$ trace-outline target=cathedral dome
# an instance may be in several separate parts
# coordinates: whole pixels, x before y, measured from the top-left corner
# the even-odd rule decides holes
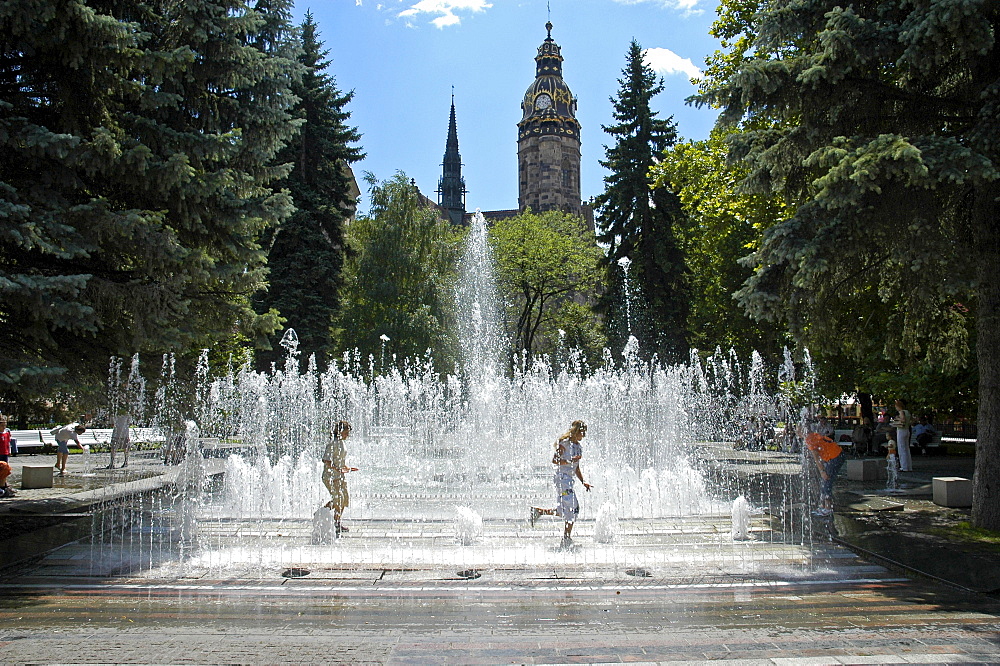
[[[536,77],[525,93],[521,106],[523,114],[519,126],[523,131],[532,126],[555,124],[561,126],[570,133],[579,130],[579,125],[575,118],[577,102],[570,89],[562,77],[562,61],[561,50],[551,37],[552,23],[546,23],[548,36],[539,48],[536,58]]]

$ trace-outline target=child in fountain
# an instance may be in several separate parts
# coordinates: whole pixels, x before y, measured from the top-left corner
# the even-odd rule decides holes
[[[59,469],[59,475],[63,476],[66,470],[69,452],[69,441],[74,440],[77,446],[83,449],[78,436],[86,431],[86,427],[76,422],[61,427],[57,427],[50,431],[50,434],[54,435],[57,446],[57,456],[55,469]]]
[[[814,513],[821,516],[828,516],[833,514],[833,500],[832,491],[836,476],[846,459],[845,455],[840,445],[819,432],[820,424],[814,422],[809,425],[807,434],[805,438],[805,444],[813,459],[819,471],[822,481],[820,489],[821,506]]]
[[[887,486],[891,489],[896,489],[898,480],[899,464],[897,452],[897,443],[890,438],[887,442],[887,453],[886,457],[888,482]]]
[[[331,441],[327,445],[323,457],[324,468],[322,480],[332,497],[325,507],[333,511],[336,532],[337,536],[350,530],[341,524],[341,519],[344,509],[349,506],[349,495],[346,480],[346,473],[358,469],[346,466],[346,449],[343,442],[350,436],[351,426],[347,421],[340,421],[335,425]]]
[[[553,509],[546,509],[535,507],[530,507],[530,522],[533,527],[540,515],[553,515],[561,517],[564,521],[563,547],[568,547],[572,545],[571,533],[580,509],[574,490],[574,477],[579,478],[586,491],[590,491],[592,486],[584,481],[579,462],[582,457],[581,441],[586,436],[587,426],[583,421],[577,420],[572,422],[570,430],[560,437],[555,444],[555,452],[551,461],[556,467],[554,481],[557,494],[557,507]]]

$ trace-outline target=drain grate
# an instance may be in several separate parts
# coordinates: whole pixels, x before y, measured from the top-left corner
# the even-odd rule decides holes
[[[299,578],[307,576],[310,574],[310,570],[302,568],[290,568],[281,573],[282,577],[287,578]]]

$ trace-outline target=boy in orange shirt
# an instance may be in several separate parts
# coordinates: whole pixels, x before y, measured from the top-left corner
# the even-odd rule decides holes
[[[813,514],[824,516],[833,515],[833,500],[832,493],[834,481],[838,472],[845,462],[846,457],[841,447],[831,439],[815,431],[815,424],[810,424],[808,433],[805,438],[805,443],[816,464],[822,480],[820,491],[821,506]]]

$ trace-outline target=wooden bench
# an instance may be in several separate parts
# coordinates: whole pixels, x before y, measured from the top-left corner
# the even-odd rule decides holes
[[[156,428],[134,427],[130,429],[130,441],[134,443],[138,442],[149,443],[163,443],[166,437]]]

